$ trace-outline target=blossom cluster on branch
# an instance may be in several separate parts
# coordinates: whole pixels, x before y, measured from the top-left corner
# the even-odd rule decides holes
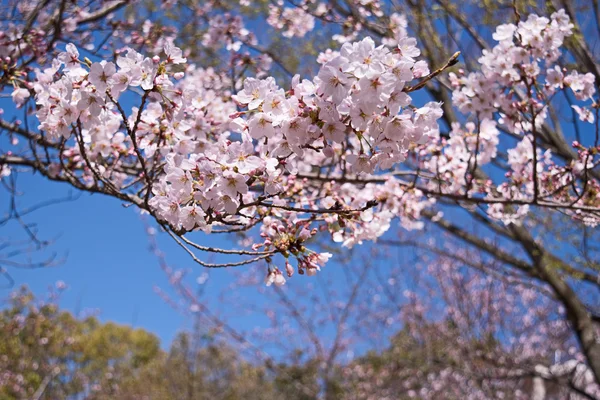
[[[439,133],[444,103],[414,99],[415,95],[457,62],[458,53],[433,71],[421,57],[416,39],[409,37],[406,17],[394,13],[390,19],[390,34],[378,46],[372,38],[344,42],[339,50],[329,50],[318,55],[319,68],[311,79],[294,75],[289,86],[283,88],[274,77],[265,75],[273,60],[238,14],[224,13],[211,17],[212,3],[195,11],[207,25],[202,44],[213,51],[224,51],[229,55],[231,73],[189,64],[169,30],[147,21],[142,27],[143,35],[161,37],[151,43],[142,35],[132,33],[111,59],[93,61],[81,55],[86,50],[71,44],[49,63],[18,67],[8,76],[13,86],[12,97],[17,107],[24,106],[34,98],[44,154],[28,161],[52,180],[66,181],[80,189],[109,194],[149,212],[197,262],[207,267],[236,266],[264,259],[269,263],[267,283],[284,284],[282,269],[291,277],[290,257],[300,273],[311,275],[322,267],[330,255],[309,249],[312,238],[327,232],[334,241],[349,246],[381,237],[397,217],[405,229],[421,229],[425,209],[429,218],[439,218],[443,213],[433,207],[440,199],[487,205],[488,216],[508,224],[520,224],[533,206],[557,209],[594,226],[599,220],[600,185],[593,171],[597,164],[598,143],[557,143],[546,121],[550,102],[558,92],[571,91],[579,103],[571,107],[584,123],[595,122],[594,76],[561,67],[559,58],[565,38],[572,34],[573,25],[562,9],[549,18],[532,15],[518,23],[499,26],[493,36],[498,46],[483,52],[480,72],[451,72],[448,84],[454,89],[452,103],[466,114],[464,123],[454,122],[448,132]],[[312,29],[312,18],[333,18],[332,9],[306,4],[289,11],[279,3],[271,6],[271,24],[291,36],[303,36]],[[241,250],[216,249],[193,242],[186,235],[192,231],[244,233],[256,227],[257,236]],[[196,250],[253,257],[239,262],[208,265],[193,254]],[[576,161],[564,161],[539,141],[547,141],[577,154]],[[376,2],[366,2],[357,10],[375,17],[382,16]],[[148,45],[150,57],[134,49],[134,44]],[[501,176],[493,169],[503,162],[509,172]],[[2,175],[10,174],[11,164],[3,158]],[[261,53],[261,62],[254,62],[248,49]],[[258,77],[248,77],[242,73],[252,65]],[[501,133],[509,133],[514,143],[501,142]],[[91,23],[88,13],[73,23]],[[14,54],[18,49],[7,44],[2,51]],[[35,79],[23,82],[19,76],[26,78],[35,69]],[[112,11],[113,2],[95,13]],[[285,264],[274,260],[276,253],[284,256]]]
[[[80,169],[87,185],[100,185],[116,193],[141,184],[144,202],[157,219],[179,234],[199,229],[209,233],[217,226],[248,227],[261,223],[264,241],[243,254],[262,256],[278,253],[298,258],[298,272],[312,274],[330,257],[309,250],[302,244],[316,234],[315,224],[322,220],[333,235],[343,235],[342,223],[351,236],[369,240],[362,223],[374,219],[369,210],[377,205],[377,197],[362,195],[344,199],[344,190],[332,185],[325,193],[298,177],[329,165],[335,170],[356,175],[372,174],[376,168],[387,170],[405,159],[410,147],[437,135],[437,120],[442,114],[440,104],[431,102],[419,108],[412,105],[410,81],[427,76],[429,70],[424,62],[415,60],[419,55],[415,39],[405,38],[393,49],[383,46],[376,47],[370,38],[345,44],[338,53],[326,62],[313,80],[294,78],[289,91],[279,88],[273,78],[260,79],[248,78],[239,92],[231,96],[226,76],[210,78],[212,71],[190,68],[186,72],[177,67],[186,62],[180,49],[168,44],[163,49],[164,56],[145,57],[131,48],[124,49],[114,62],[82,60],[77,48],[71,44],[54,61],[51,67],[38,71],[34,89],[40,128],[54,144],[62,142],[58,163],[50,165],[52,175],[70,174],[69,169]],[[126,110],[119,100],[124,91],[138,89],[141,105]],[[378,231],[375,237],[383,233],[379,221],[366,232]]]

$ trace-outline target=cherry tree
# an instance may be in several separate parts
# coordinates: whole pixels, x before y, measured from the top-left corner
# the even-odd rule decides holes
[[[599,282],[595,229],[599,219],[597,83],[600,75],[588,38],[599,33],[567,0],[532,8],[516,3],[487,11],[498,27],[477,29],[467,14],[481,12],[475,4],[462,10],[449,2],[315,1],[262,3],[246,0],[239,3],[168,1],[160,3],[160,16],[143,20],[133,1],[66,2],[8,2],[0,36],[1,88],[13,100],[0,123],[3,136],[0,173],[4,178],[31,171],[80,190],[108,195],[149,215],[197,263],[205,268],[241,267],[258,262],[266,285],[281,287],[292,274],[314,276],[332,258],[317,242],[328,238],[346,248],[378,240],[398,223],[403,239],[394,242],[472,265],[461,249],[476,249],[496,264],[493,273],[514,275],[531,282],[561,307],[590,373],[600,382],[600,350],[597,305]],[[311,57],[302,52],[292,57],[281,56],[281,41],[316,43],[318,35],[327,35],[326,45]],[[210,235],[226,233],[238,240],[235,249],[210,246]],[[232,260],[217,263],[207,262],[204,254],[217,253]],[[575,237],[568,249],[556,236],[556,231]],[[265,36],[257,27],[270,26],[275,38]],[[588,6],[598,15],[595,2]]]

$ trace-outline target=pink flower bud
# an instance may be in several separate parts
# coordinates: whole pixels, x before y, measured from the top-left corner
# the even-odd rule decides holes
[[[293,275],[294,271],[294,270],[291,264],[286,259],[286,264],[285,266],[288,277],[291,277]]]

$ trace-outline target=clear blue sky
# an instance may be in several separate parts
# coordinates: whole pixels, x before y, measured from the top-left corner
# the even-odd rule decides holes
[[[26,283],[37,294],[44,294],[49,286],[60,280],[64,281],[70,286],[62,297],[61,305],[74,312],[89,309],[99,309],[101,319],[142,326],[156,333],[168,343],[179,328],[183,326],[184,318],[154,293],[153,287],[157,284],[166,290],[170,289],[165,276],[159,267],[156,258],[150,252],[143,222],[136,210],[123,208],[119,201],[100,195],[83,194],[77,200],[51,206],[27,217],[28,221],[36,223],[41,238],[57,238],[51,249],[67,259],[57,267],[29,270],[9,270],[17,285]],[[24,194],[19,202],[24,205],[47,199],[65,197],[69,191],[66,185],[45,181],[42,177],[20,174],[19,188]],[[0,236],[22,236],[21,228],[13,224],[1,231]],[[6,202],[3,197],[1,203],[4,209]]]

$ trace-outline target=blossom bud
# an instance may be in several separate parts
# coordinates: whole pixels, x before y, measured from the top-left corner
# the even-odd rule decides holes
[[[304,241],[310,238],[311,236],[311,234],[309,230],[305,228],[303,228],[300,232],[298,236],[299,238],[300,239]]]
[[[271,286],[275,279],[275,273],[269,268],[267,275],[264,281],[266,286]]]
[[[282,273],[279,269],[275,269],[275,274],[274,281],[273,283],[277,286],[284,286],[286,281]]]
[[[291,277],[293,275],[294,271],[293,267],[292,266],[289,262],[290,261],[286,260],[286,264],[285,266],[288,277]]]

